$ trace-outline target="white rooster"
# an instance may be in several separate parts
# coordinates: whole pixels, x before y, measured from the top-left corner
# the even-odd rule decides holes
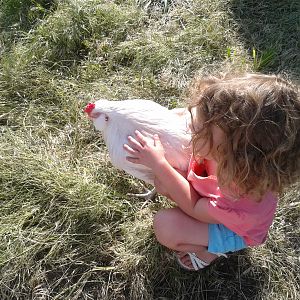
[[[135,129],[143,133],[158,134],[165,151],[166,158],[174,168],[184,171],[188,170],[188,165],[191,154],[191,134],[189,129],[190,119],[189,113],[184,109],[179,112],[176,110],[172,111],[152,101],[136,99],[131,100],[115,101],[104,100],[100,99],[94,103],[89,103],[84,110],[93,122],[96,129],[102,132],[104,140],[108,148],[110,158],[113,165],[117,168],[123,170],[137,178],[154,185],[154,177],[150,168],[141,165],[132,163],[126,160],[127,153],[122,146],[128,142],[128,135],[134,136]],[[153,196],[153,191],[142,195],[146,198]]]

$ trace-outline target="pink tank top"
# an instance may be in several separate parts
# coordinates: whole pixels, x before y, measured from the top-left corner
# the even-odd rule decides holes
[[[220,223],[239,235],[244,238],[247,245],[252,246],[262,244],[266,239],[269,228],[273,221],[278,199],[273,193],[269,192],[265,194],[260,202],[256,202],[246,195],[236,200],[231,197],[220,190],[216,175],[214,175],[213,161],[203,160],[203,163],[199,164],[192,158],[191,158],[189,166],[187,179],[192,185],[195,190],[203,197],[208,198],[207,202],[208,208],[208,213]]]

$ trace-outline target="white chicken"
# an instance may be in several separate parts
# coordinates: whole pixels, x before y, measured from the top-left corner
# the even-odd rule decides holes
[[[128,135],[134,136],[134,131],[138,130],[143,133],[158,134],[165,151],[166,160],[175,168],[184,171],[188,169],[188,165],[191,154],[191,134],[189,128],[190,120],[189,113],[185,110],[179,112],[170,110],[152,101],[138,99],[118,101],[100,100],[94,103],[89,103],[84,110],[93,122],[96,129],[102,132],[104,140],[108,148],[110,158],[113,165],[117,168],[125,171],[135,177],[153,185],[154,183],[154,177],[151,169],[142,165],[132,163],[126,160],[128,153],[124,150],[123,145],[128,142]],[[144,196],[150,196],[151,193]]]

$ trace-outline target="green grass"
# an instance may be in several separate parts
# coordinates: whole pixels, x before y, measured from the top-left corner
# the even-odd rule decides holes
[[[266,72],[285,72],[295,81],[300,79],[299,58],[299,1],[269,1],[265,2],[212,0],[196,1],[177,0],[121,1],[82,0],[78,1],[0,1],[0,120],[0,300],[25,299],[263,299],[299,299],[299,281],[299,186],[293,186],[282,196],[276,217],[266,245],[243,251],[201,273],[189,273],[180,269],[169,252],[156,242],[152,228],[152,219],[155,212],[171,204],[163,197],[146,205],[138,199],[129,197],[126,193],[141,190],[137,181],[112,167],[102,139],[82,113],[82,109],[87,102],[96,98],[122,99],[138,97],[152,99],[168,107],[184,106],[186,86],[194,76],[215,72],[252,70]]]

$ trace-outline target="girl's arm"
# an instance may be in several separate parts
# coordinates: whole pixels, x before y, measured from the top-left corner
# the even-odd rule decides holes
[[[156,191],[162,195],[167,197],[171,199],[172,200],[165,187],[164,187],[162,182],[156,177],[154,179],[154,184]],[[174,168],[175,171],[179,173],[179,174],[185,178],[186,178],[186,173],[188,172],[184,171]]]
[[[142,164],[152,169],[154,175],[165,191],[174,202],[188,215],[204,222],[211,223],[217,223],[217,221],[207,213],[208,208],[207,204],[209,199],[204,198],[200,198],[199,194],[194,189],[190,183],[169,164],[165,157],[163,147],[157,135],[154,135],[154,140],[147,138],[138,131],[136,133],[136,140],[132,137],[128,137],[129,145],[125,144],[124,149],[131,155],[126,159],[133,163]]]

